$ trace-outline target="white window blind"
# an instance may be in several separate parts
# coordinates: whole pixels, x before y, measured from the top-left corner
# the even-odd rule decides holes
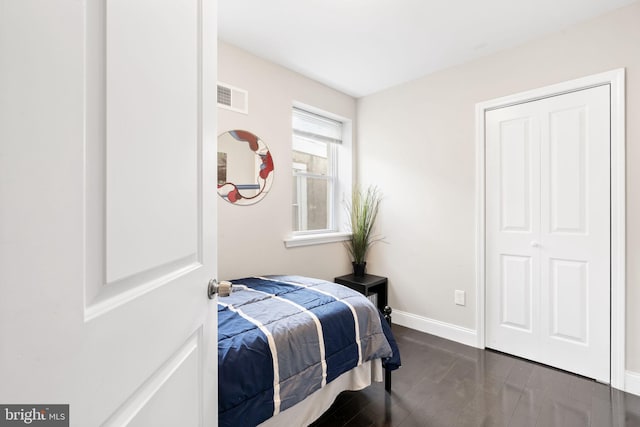
[[[292,117],[292,125],[294,135],[314,142],[331,143],[341,144],[342,140],[342,122],[325,117],[294,107]]]

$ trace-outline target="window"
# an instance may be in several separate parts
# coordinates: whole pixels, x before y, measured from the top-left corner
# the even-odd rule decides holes
[[[306,110],[294,107],[292,114],[293,136],[292,140],[293,158],[292,228],[295,235],[337,232],[339,228],[338,219],[340,215],[337,211],[341,187],[340,182],[339,157],[343,152],[342,148],[344,128],[343,122]]]

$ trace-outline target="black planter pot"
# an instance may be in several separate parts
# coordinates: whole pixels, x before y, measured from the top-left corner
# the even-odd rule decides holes
[[[356,277],[363,277],[365,273],[366,263],[367,262],[360,263],[352,262],[353,270],[355,278]]]

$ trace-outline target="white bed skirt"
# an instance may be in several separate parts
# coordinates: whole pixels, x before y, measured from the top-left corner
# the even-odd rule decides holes
[[[368,386],[373,382],[381,382],[383,379],[383,370],[380,358],[365,363],[343,374],[299,403],[260,424],[260,427],[305,426],[309,425],[323,414],[332,404],[337,396],[343,391],[349,390],[351,391],[360,390]]]

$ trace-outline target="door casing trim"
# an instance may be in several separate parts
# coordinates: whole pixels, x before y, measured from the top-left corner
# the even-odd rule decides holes
[[[626,303],[625,293],[626,283],[626,228],[625,224],[626,208],[626,192],[625,116],[625,69],[621,68],[491,100],[476,104],[476,130],[475,147],[476,151],[475,204],[475,229],[476,257],[475,263],[476,281],[476,314],[477,348],[485,348],[485,256],[485,113],[490,110],[533,101],[602,85],[610,85],[611,119],[611,285],[611,306],[610,385],[623,391],[625,387],[625,354],[626,348],[625,325],[626,317],[625,313]]]

